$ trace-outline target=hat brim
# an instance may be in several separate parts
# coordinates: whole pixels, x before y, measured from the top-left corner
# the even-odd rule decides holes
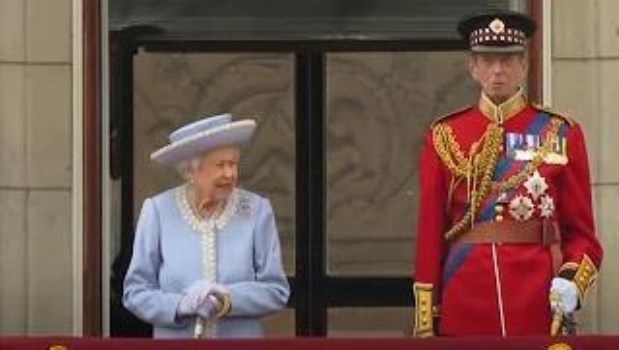
[[[251,139],[256,127],[255,121],[251,120],[241,120],[210,129],[204,131],[165,146],[152,153],[150,157],[152,160],[167,166],[175,166],[183,162],[210,151],[223,147],[230,146],[243,145]]]
[[[480,45],[476,45],[471,47],[471,51],[475,53],[519,53],[525,51],[525,47],[521,45],[501,46],[490,46]]]

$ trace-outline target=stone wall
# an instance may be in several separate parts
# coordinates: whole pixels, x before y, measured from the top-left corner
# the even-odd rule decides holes
[[[72,314],[71,185],[71,114],[72,89],[71,82],[72,57],[71,40],[72,8],[71,0],[0,0],[0,7],[0,335],[35,334],[70,334],[72,330]]]
[[[603,267],[597,288],[591,291],[585,310],[581,315],[586,332],[619,333],[619,307],[615,298],[619,291],[619,261],[616,252],[619,248],[619,160],[616,153],[619,148],[619,104],[616,97],[619,91],[619,2],[612,0],[553,0],[552,5],[552,92],[553,104],[556,109],[566,111],[583,125],[588,148],[592,177],[596,224],[605,252]]]
[[[70,334],[72,327],[72,272],[71,190],[71,102],[72,95],[71,0],[0,0],[0,282],[0,335],[31,334]],[[335,273],[350,274],[365,270],[375,273],[403,273],[410,258],[411,229],[414,223],[401,219],[414,209],[415,173],[411,172],[420,131],[433,117],[471,98],[464,76],[435,76],[420,68],[436,57],[376,54],[362,56],[341,54],[330,57],[336,73],[330,82],[334,92],[328,102],[328,149],[329,223],[330,265]],[[581,318],[588,332],[618,333],[619,315],[614,297],[619,292],[618,265],[615,251],[619,246],[619,164],[616,154],[619,144],[619,107],[615,101],[619,86],[619,2],[612,0],[552,0],[552,105],[571,114],[583,124],[588,142],[598,231],[607,252],[598,287],[593,290]],[[157,122],[143,131],[154,139],[145,141],[135,153],[144,157],[161,142],[168,131],[199,114],[230,110],[243,116],[260,115],[263,128],[258,135],[269,151],[246,153],[244,184],[273,198],[285,247],[287,271],[293,271],[294,197],[292,174],[294,160],[292,148],[279,149],[277,145],[293,146],[291,57],[272,58],[244,65],[218,63],[219,73],[183,57],[175,59],[172,65],[160,63],[161,74],[178,83],[176,93],[164,92],[155,96],[182,97],[184,101],[165,104],[161,100],[141,101],[139,114]],[[149,184],[136,182],[136,200],[176,181],[173,174],[151,169],[145,160],[136,158],[136,165],[153,173]],[[225,97],[216,95],[221,88],[241,82],[250,87]],[[460,71],[460,57],[447,55],[438,59],[453,72]],[[393,141],[365,144],[365,135],[380,130]],[[394,248],[395,255],[387,260],[372,254],[374,245]],[[272,89],[256,95],[250,81],[258,75]],[[256,168],[259,161],[264,161],[282,177],[270,178]],[[179,77],[176,64],[198,70]],[[382,205],[389,207],[394,216],[377,215]],[[213,78],[200,86],[194,85],[196,76]],[[371,234],[381,227],[384,235]],[[379,150],[388,158],[375,157]],[[278,136],[277,143],[267,140]],[[400,184],[389,188],[388,183]]]

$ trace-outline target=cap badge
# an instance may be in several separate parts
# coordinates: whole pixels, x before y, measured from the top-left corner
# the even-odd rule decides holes
[[[503,33],[505,30],[505,25],[503,21],[498,18],[495,18],[489,25],[490,30],[494,33],[497,34]]]

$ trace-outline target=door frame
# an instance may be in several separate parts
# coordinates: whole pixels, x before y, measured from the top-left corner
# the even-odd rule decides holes
[[[185,41],[167,37],[152,27],[132,27],[121,32],[109,33],[110,45],[109,52],[103,52],[102,21],[104,0],[83,1],[83,44],[82,48],[83,66],[83,217],[82,284],[83,288],[82,333],[86,336],[103,336],[103,307],[108,308],[109,300],[102,300],[102,288],[109,284],[101,282],[103,277],[109,280],[109,266],[102,266],[102,259],[108,246],[104,242],[102,217],[104,204],[102,190],[104,178],[109,176],[101,154],[110,154],[110,170],[112,177],[117,169],[130,164],[131,157],[119,155],[114,149],[116,134],[109,135],[108,127],[102,125],[102,93],[109,97],[110,123],[129,123],[125,128],[132,128],[126,117],[118,119],[132,108],[131,95],[128,91],[127,79],[119,83],[118,74],[133,72],[130,58],[138,47],[148,46],[153,50],[169,49],[186,52],[188,47],[204,52],[237,51],[271,52],[279,47],[279,52],[295,52],[296,67],[305,67],[305,71],[296,69],[297,78],[324,70],[324,53],[343,51],[406,51],[428,49],[456,50],[464,48],[459,41],[439,41],[369,40],[282,41],[273,46],[273,42],[245,41],[224,42],[220,41],[199,41],[189,38]],[[366,296],[348,293],[353,287],[373,283],[383,290],[403,290],[389,298],[389,305],[410,305],[410,278],[335,278],[325,275],[325,252],[321,250],[298,252],[312,246],[324,246],[324,235],[308,235],[317,229],[324,234],[324,182],[322,178],[325,168],[323,134],[311,131],[324,129],[324,112],[310,110],[310,106],[297,106],[297,160],[302,163],[316,165],[311,172],[300,172],[298,166],[296,175],[297,193],[297,237],[297,257],[296,276],[307,276],[307,280],[296,279],[291,281],[297,290],[289,305],[308,305],[305,310],[296,309],[297,335],[326,335],[326,307],[331,306],[376,306],[371,295]],[[531,40],[528,96],[534,100],[541,100],[545,85],[551,83],[542,75],[547,67],[542,59],[549,48],[541,31],[549,30],[545,20],[549,7],[547,1],[526,0],[527,9],[541,27]],[[312,85],[297,86],[296,94],[308,96],[315,101],[324,99],[314,83],[324,78],[317,75],[312,78]],[[103,91],[102,62],[102,55],[109,55],[110,90]],[[309,283],[320,291],[322,287],[341,291],[326,298],[323,293],[310,292]],[[133,226],[133,213],[130,209],[131,222],[129,226],[128,213],[123,220],[123,228]],[[109,141],[110,150],[104,150],[103,138],[113,137]],[[312,264],[298,264],[300,258],[318,263]],[[308,220],[301,213],[317,213]],[[126,178],[122,186],[131,186],[131,180]],[[314,117],[299,117],[304,113],[311,113]],[[124,200],[133,200],[123,195]],[[305,198],[301,204],[298,198]]]

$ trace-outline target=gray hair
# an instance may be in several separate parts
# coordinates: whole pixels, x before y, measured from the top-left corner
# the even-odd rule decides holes
[[[189,182],[190,178],[190,174],[192,170],[198,167],[201,161],[201,156],[197,156],[187,160],[183,161],[176,165],[175,169],[181,178],[185,179],[184,180]]]

